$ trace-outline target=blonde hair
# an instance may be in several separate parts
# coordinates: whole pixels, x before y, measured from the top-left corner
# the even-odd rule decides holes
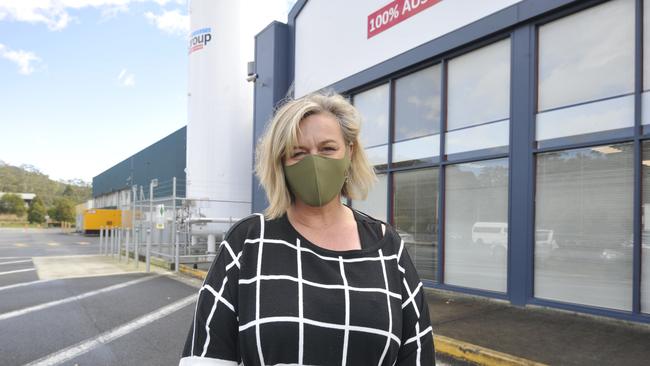
[[[321,92],[307,95],[294,100],[288,100],[278,109],[257,145],[255,171],[266,193],[269,203],[265,213],[268,219],[278,218],[284,214],[292,203],[292,196],[286,184],[283,166],[283,159],[288,157],[298,144],[299,123],[305,118],[311,115],[324,113],[332,115],[339,123],[346,145],[353,146],[348,177],[341,191],[342,195],[351,199],[365,199],[369,190],[376,180],[375,172],[369,163],[359,138],[360,126],[360,115],[352,104],[341,95],[330,92]]]

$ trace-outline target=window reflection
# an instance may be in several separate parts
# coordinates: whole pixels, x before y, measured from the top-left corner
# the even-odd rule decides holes
[[[440,64],[425,69],[400,78],[395,81],[395,132],[394,140],[397,141],[440,133],[440,125],[441,80]]]
[[[632,144],[620,144],[541,154],[537,158],[536,215],[535,268],[535,297],[631,311],[632,289],[632,247],[633,151]]]
[[[416,267],[421,278],[431,280],[436,280],[438,239],[437,215],[438,201],[438,168],[407,171],[394,174],[394,195],[393,220],[394,226],[404,241],[407,250]]]
[[[536,121],[537,125],[536,130],[536,137],[538,141],[568,136],[572,136],[603,131],[630,127],[634,127],[634,95],[621,97],[582,105],[554,110],[537,114]]]
[[[361,141],[365,147],[369,147],[387,144],[388,140],[389,102],[389,88],[387,83],[382,85],[355,95],[353,99],[355,106],[361,115],[362,119],[361,134]]]
[[[448,91],[447,130],[453,130],[469,126],[509,118],[510,98],[510,39],[505,39],[453,59],[448,62]]]
[[[499,159],[452,165],[446,167],[445,202],[445,283],[460,286],[503,292],[507,290],[508,203],[508,159]]]
[[[509,145],[509,120],[453,131],[446,134],[445,154],[452,154],[475,150],[505,147]]]
[[[634,0],[613,0],[560,19],[539,27],[538,111],[634,92]]]
[[[378,174],[377,176],[378,180],[369,193],[365,201],[357,200],[353,201],[352,206],[356,209],[361,211],[377,219],[387,222],[387,218],[386,214],[387,210],[387,178],[386,174]]]
[[[642,154],[643,158],[642,165],[642,234],[642,255],[641,262],[642,266],[641,275],[641,311],[645,313],[650,313],[650,141],[644,141],[642,147],[643,151]]]

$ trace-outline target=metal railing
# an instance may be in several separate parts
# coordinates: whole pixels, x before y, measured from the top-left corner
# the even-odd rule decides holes
[[[204,206],[225,201],[188,199],[178,195],[177,178],[165,182],[152,181],[146,196],[144,186],[132,186],[132,199],[130,203],[118,207],[122,212],[122,225],[101,227],[99,235],[99,254],[114,257],[128,265],[133,258],[137,269],[141,260],[145,263],[145,270],[149,273],[152,259],[155,258],[178,271],[181,264],[194,265],[211,262],[216,254],[216,243],[221,241],[226,231],[239,219],[234,217],[207,217],[201,211]]]

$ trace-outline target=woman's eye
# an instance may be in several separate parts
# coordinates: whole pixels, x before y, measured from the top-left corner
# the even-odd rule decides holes
[[[304,152],[302,151],[297,151],[293,153],[292,158],[300,157],[300,156],[304,155]]]
[[[324,147],[323,150],[329,152],[333,152],[337,150],[335,147]]]

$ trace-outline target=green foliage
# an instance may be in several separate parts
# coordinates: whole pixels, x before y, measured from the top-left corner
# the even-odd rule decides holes
[[[37,195],[32,201],[30,206],[28,210],[28,221],[31,223],[45,223],[45,217],[47,213],[46,209],[41,199]]]
[[[64,221],[71,222],[75,220],[75,215],[74,202],[67,198],[56,198],[53,206],[48,211],[50,218],[57,221]]]
[[[23,216],[26,211],[24,202],[22,198],[16,194],[6,193],[0,199],[0,213],[14,214],[19,217]]]

